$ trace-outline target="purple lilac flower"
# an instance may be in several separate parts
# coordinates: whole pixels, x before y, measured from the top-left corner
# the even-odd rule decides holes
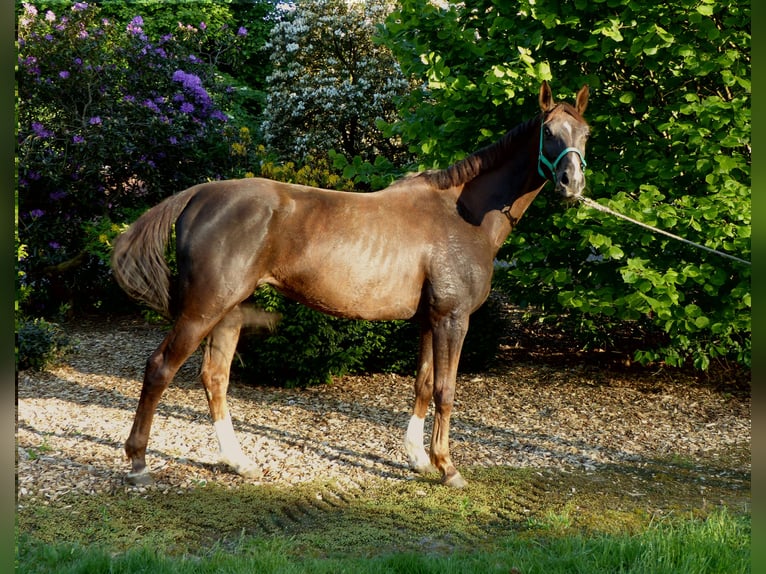
[[[36,136],[44,139],[53,135],[51,131],[46,129],[40,122],[32,122],[31,126],[33,131]]]
[[[34,5],[25,3],[24,2],[23,6],[26,13],[31,16],[36,16],[38,13],[37,9]]]
[[[135,102],[135,97],[132,95],[125,95],[123,99],[124,99],[124,101],[131,103]]]
[[[58,201],[63,199],[67,196],[66,192],[62,190],[58,190],[58,191],[51,192],[49,196],[52,201]]]
[[[194,95],[197,102],[203,106],[208,106],[211,102],[210,97],[204,87],[200,78],[194,74],[183,72],[185,71],[179,69],[174,72],[172,77],[173,81],[180,82],[186,91]]]
[[[130,27],[133,27],[139,29],[143,26],[144,23],[142,18],[139,14],[133,18],[129,24]]]
[[[169,143],[172,145],[176,145],[178,142],[177,138],[174,136],[170,136],[169,139]]]
[[[203,20],[199,25],[199,29],[204,31],[207,27],[206,23]]]
[[[59,76],[60,78],[65,79],[69,78],[70,74],[70,72],[65,70],[63,70],[59,72]]]
[[[237,34],[239,36],[246,36],[248,32],[246,28],[244,27],[239,27]]]
[[[142,40],[147,38],[143,32],[142,27],[144,23],[142,18],[139,14],[139,16],[135,16],[127,26],[126,31],[132,35],[138,35]]]
[[[183,102],[181,105],[180,110],[184,113],[191,113],[194,111],[194,107],[191,103],[187,102]]]
[[[45,16],[45,20],[49,22],[52,22],[56,20],[56,16],[55,13],[50,10],[47,10]]]
[[[101,119],[99,116],[94,116],[89,119],[89,124],[92,125],[98,125],[102,124],[102,120]]]
[[[88,3],[84,2],[76,2],[72,7],[72,11],[83,11],[87,9],[89,7]]]
[[[41,217],[44,216],[45,212],[43,210],[39,209],[35,209],[31,211],[30,210],[29,215],[34,219],[36,219]]]
[[[29,171],[27,174],[28,179],[32,181],[37,181],[41,179],[41,175],[39,172],[33,171]]]
[[[82,65],[82,59],[78,57],[76,59],[75,57],[73,61],[75,65],[80,66]]]
[[[52,248],[52,249],[57,250],[61,248],[61,246],[58,242],[52,241],[50,241],[48,245]]]
[[[142,106],[143,105],[156,113],[160,113],[160,110],[156,104],[150,99],[147,99],[142,102]]]
[[[78,134],[79,135],[74,135],[72,139],[72,142],[76,144],[84,143],[85,141],[84,137]]]

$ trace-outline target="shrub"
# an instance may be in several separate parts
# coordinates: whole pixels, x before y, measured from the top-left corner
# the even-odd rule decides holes
[[[145,33],[141,16],[135,16],[126,24],[101,16],[99,8],[80,2],[58,13],[23,4],[18,24],[18,226],[20,239],[27,249],[27,256],[21,264],[33,289],[27,303],[36,314],[56,309],[62,301],[89,306],[99,299],[103,286],[113,287],[103,255],[121,223],[168,195],[206,179],[224,177],[229,166],[228,148],[220,133],[229,120],[224,112],[233,94],[220,80],[214,65],[193,53],[203,30],[184,28],[152,40]],[[229,33],[235,43],[237,31]]]
[[[321,156],[334,149],[351,158],[358,156],[370,161],[381,155],[393,161],[403,156],[403,150],[394,138],[383,137],[378,127],[379,122],[393,120],[396,115],[396,99],[408,92],[409,86],[390,51],[375,40],[376,29],[395,4],[387,0],[361,1],[331,0],[307,0],[293,4],[284,4],[285,9],[277,11],[277,21],[271,32],[267,46],[271,54],[272,71],[267,78],[267,95],[262,128],[266,145],[281,157],[302,160],[308,155]]]
[[[16,334],[16,362],[18,370],[33,369],[40,370],[60,360],[71,350],[72,342],[59,325],[39,318],[31,320],[23,320],[18,324]]]
[[[362,370],[368,357],[376,350],[380,351],[385,338],[376,332],[372,323],[330,317],[281,296],[271,289],[262,289],[256,295],[256,301],[259,307],[282,314],[282,318],[274,333],[262,338],[250,338],[245,336],[240,344],[241,356],[241,365],[239,369],[247,378],[259,382],[293,387],[329,383],[332,377]]]

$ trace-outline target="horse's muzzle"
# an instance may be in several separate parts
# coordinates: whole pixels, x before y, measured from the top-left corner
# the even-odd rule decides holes
[[[579,164],[570,161],[563,164],[558,171],[555,190],[563,199],[576,199],[581,196],[585,188],[585,179],[583,171]]]
[[[559,185],[556,189],[556,192],[560,195],[562,199],[567,200],[575,200],[579,199],[582,195],[585,187],[574,189],[576,188],[568,187],[563,185]]]

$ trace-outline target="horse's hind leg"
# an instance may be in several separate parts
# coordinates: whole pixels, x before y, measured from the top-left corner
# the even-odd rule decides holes
[[[202,339],[206,326],[179,320],[147,361],[142,389],[131,432],[125,444],[125,452],[130,459],[132,468],[125,479],[132,484],[150,484],[152,480],[146,465],[145,456],[154,413],[163,393],[180,367],[198,346]]]
[[[418,370],[415,382],[415,401],[414,406],[405,437],[404,446],[410,467],[417,472],[422,473],[432,472],[436,470],[432,464],[424,446],[424,426],[426,414],[433,395],[433,361],[432,330],[424,327],[421,333]]]
[[[272,329],[278,319],[278,315],[239,305],[230,311],[216,326],[208,337],[204,352],[202,371],[202,380],[206,393],[215,431],[219,444],[221,461],[245,478],[257,478],[261,474],[255,463],[244,454],[236,437],[226,399],[231,363],[234,356],[241,329],[246,326],[259,328]]]

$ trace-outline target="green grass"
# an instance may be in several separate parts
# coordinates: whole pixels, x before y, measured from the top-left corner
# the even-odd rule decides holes
[[[449,554],[408,552],[367,557],[318,558],[301,556],[300,544],[283,537],[265,541],[241,540],[233,550],[214,549],[202,556],[164,557],[157,548],[141,547],[114,556],[104,548],[88,549],[81,546],[40,544],[23,537],[19,544],[18,567],[24,573],[91,574],[103,572],[115,573],[190,574],[231,572],[254,573],[318,573],[337,574],[342,572],[387,573],[502,573],[517,572],[525,574],[618,573],[644,573],[648,574],[681,573],[685,574],[706,573],[736,574],[750,572],[750,519],[745,516],[735,516],[726,511],[718,511],[703,520],[695,518],[669,520],[653,523],[640,534],[544,536],[511,536],[496,541],[493,548]]]
[[[91,495],[73,494],[55,501],[23,500],[17,514],[17,568],[22,573],[91,573],[318,572],[386,572],[419,573],[440,572],[565,573],[740,573],[749,572],[750,548],[749,474],[713,488],[707,478],[704,498],[695,479],[677,469],[659,480],[655,467],[584,473],[542,472],[504,468],[465,469],[470,486],[459,492],[440,486],[437,480],[377,481],[352,491],[333,484],[309,484],[286,488],[246,485],[231,490],[213,485],[182,491],[137,493],[130,491]]]

